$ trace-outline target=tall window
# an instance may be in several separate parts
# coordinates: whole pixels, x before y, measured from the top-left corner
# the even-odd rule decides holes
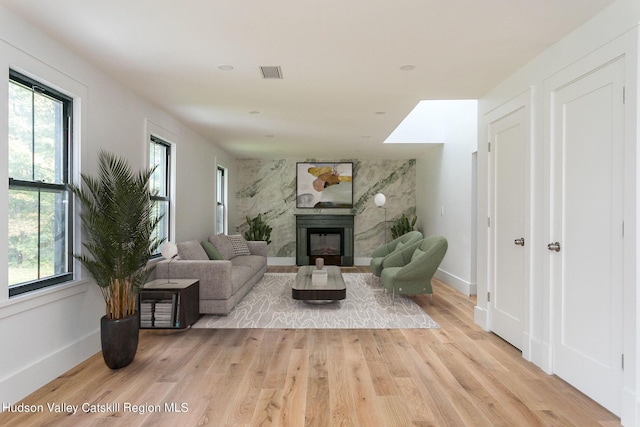
[[[9,295],[13,296],[44,287],[72,280],[72,222],[71,207],[72,199],[66,185],[69,181],[71,160],[71,139],[72,99],[32,79],[10,70],[8,105],[9,154],[8,169],[9,180],[8,234],[8,273]]]
[[[151,178],[151,191],[155,193],[151,200],[155,201],[154,212],[156,216],[163,215],[162,219],[155,231],[155,237],[160,240],[168,241],[170,236],[170,165],[171,145],[155,136],[152,135],[150,139],[149,167],[155,167],[156,168]],[[158,251],[155,255],[159,255]]]
[[[218,166],[217,173],[217,192],[216,190],[217,198],[216,223],[216,234],[225,234],[227,221],[226,217],[227,207],[227,195],[226,170],[222,167]]]

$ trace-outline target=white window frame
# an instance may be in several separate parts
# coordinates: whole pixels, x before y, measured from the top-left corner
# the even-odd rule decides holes
[[[216,197],[215,199],[216,205],[215,228],[216,234],[228,234],[228,222],[229,202],[228,191],[229,169],[220,164],[217,164],[216,173]],[[222,223],[223,230],[219,230],[218,223],[220,212],[219,208],[220,204],[220,192],[222,192],[222,207],[221,212],[223,216]],[[223,174],[223,182],[220,182],[220,177],[219,173],[221,170]]]

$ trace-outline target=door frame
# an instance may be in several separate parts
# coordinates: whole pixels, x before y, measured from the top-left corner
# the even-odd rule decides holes
[[[527,360],[531,360],[531,336],[532,284],[532,249],[536,239],[531,230],[533,219],[532,198],[534,193],[532,186],[532,175],[533,145],[532,108],[534,93],[534,89],[531,87],[485,115],[486,131],[486,141],[491,143],[491,128],[492,124],[518,111],[523,109],[525,139],[523,150],[524,175],[523,186],[525,192],[524,199],[524,210],[525,214],[523,235],[526,243],[524,247],[525,270],[523,276],[525,281],[523,285],[522,342],[522,356]],[[487,290],[491,295],[495,295],[495,264],[496,243],[494,238],[495,198],[495,150],[490,148],[488,155],[488,211],[489,215],[487,231],[488,252],[487,257]],[[493,318],[491,304],[487,294],[486,323],[487,329],[491,330]]]

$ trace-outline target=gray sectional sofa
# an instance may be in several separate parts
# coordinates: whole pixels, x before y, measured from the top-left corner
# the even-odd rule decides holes
[[[267,243],[263,241],[246,241],[239,235],[232,236],[218,235],[209,237],[208,241],[202,242],[194,240],[177,244],[178,250],[178,257],[173,260],[170,265],[168,260],[160,261],[157,265],[155,273],[157,279],[198,279],[200,299],[199,304],[201,314],[227,315],[233,308],[263,276],[267,267]]]

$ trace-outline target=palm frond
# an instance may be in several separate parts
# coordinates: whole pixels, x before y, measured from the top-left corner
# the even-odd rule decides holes
[[[82,187],[69,186],[82,205],[80,217],[84,232],[83,253],[73,255],[86,269],[101,289],[107,306],[107,317],[118,319],[135,313],[137,293],[152,271],[147,266],[148,261],[162,243],[154,237],[154,230],[162,218],[154,215],[149,182],[154,169],[146,169],[134,174],[125,160],[102,150],[99,155],[98,177],[82,175]]]

